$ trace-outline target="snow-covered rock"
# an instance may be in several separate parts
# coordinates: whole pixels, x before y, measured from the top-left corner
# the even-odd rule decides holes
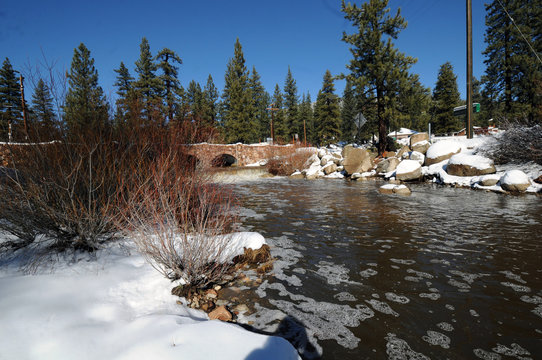
[[[408,153],[412,150],[408,147],[410,146],[403,145],[400,150],[396,153],[396,157],[400,159],[402,158],[404,154]]]
[[[412,151],[410,154],[410,160],[414,160],[417,161],[423,166],[425,160],[425,156],[423,153],[416,151]]]
[[[323,170],[326,176],[337,171],[337,165],[333,162],[329,162],[324,166]]]
[[[531,182],[529,178],[523,171],[519,170],[510,170],[505,172],[505,174],[501,177],[500,182],[501,187],[505,190],[515,192],[522,192],[526,190],[531,184]]]
[[[494,164],[492,160],[482,156],[478,155],[473,155],[462,153],[454,155],[450,158],[446,171],[451,175],[460,176],[476,176],[495,173],[496,171]]]
[[[297,179],[303,179],[305,177],[302,172],[298,171],[295,172],[290,175],[290,178]]]
[[[458,142],[449,140],[443,140],[445,141],[440,141],[430,146],[426,153],[425,165],[427,166],[438,163],[442,161],[450,158],[457,153],[461,152],[461,146]]]
[[[415,160],[403,160],[397,167],[395,176],[397,180],[406,181],[413,180],[417,180],[421,178],[422,174],[422,168],[419,162]]]
[[[377,164],[376,171],[378,173],[387,173],[395,170],[400,162],[399,158],[391,157],[381,161]]]
[[[499,181],[501,177],[500,175],[494,174],[489,174],[491,175],[486,175],[481,177],[479,181],[479,184],[482,186],[487,186],[485,187],[491,186],[495,186]]]
[[[430,146],[430,145],[429,141],[425,140],[424,140],[411,145],[411,149],[414,151],[424,154],[426,153]]]
[[[410,195],[411,191],[407,186],[403,185],[389,184],[385,184],[379,188],[379,192],[383,194],[391,194],[406,195]]]

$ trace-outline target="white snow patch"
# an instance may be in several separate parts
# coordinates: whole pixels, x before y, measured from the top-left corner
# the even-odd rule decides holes
[[[500,178],[501,183],[509,184],[510,185],[525,184],[530,183],[530,179],[529,178],[523,171],[519,170],[508,170],[510,171],[506,171],[504,175]]]
[[[439,141],[434,144],[427,150],[426,155],[429,158],[435,159],[439,157],[452,153],[456,153],[461,150],[461,146],[459,142],[455,141],[447,140]]]
[[[414,171],[421,167],[420,163],[418,161],[414,160],[402,160],[404,161],[400,162],[395,171],[397,175],[409,173]]]
[[[464,153],[460,153],[452,156],[449,160],[448,164],[464,165],[483,170],[489,168],[493,165],[493,161],[485,157],[478,155],[473,155]]]

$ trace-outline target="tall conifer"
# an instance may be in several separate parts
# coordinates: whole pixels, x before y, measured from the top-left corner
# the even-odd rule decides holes
[[[290,138],[297,134],[301,137],[303,129],[299,121],[298,114],[298,99],[296,82],[293,77],[291,71],[290,66],[288,66],[287,76],[285,80],[284,89],[284,105],[286,112],[286,124],[288,135]]]
[[[342,140],[349,143],[354,141],[355,137],[357,133],[357,129],[355,123],[354,124],[356,113],[357,106],[355,97],[354,92],[351,85],[351,81],[347,80],[346,85],[344,89],[342,101],[341,114],[341,126]]]
[[[157,115],[160,109],[160,98],[163,88],[163,84],[161,80],[156,74],[157,66],[153,61],[153,57],[150,50],[150,46],[148,40],[143,36],[140,46],[140,57],[135,63],[135,70],[138,75],[137,79],[134,83],[134,88],[137,92],[138,96],[143,103],[143,115],[147,122],[157,121],[161,122]]]
[[[315,111],[317,138],[320,145],[333,143],[339,141],[341,134],[340,125],[341,121],[340,114],[339,101],[338,97],[334,92],[333,78],[330,71],[327,69],[324,75],[322,88],[319,92],[317,99]]]
[[[159,77],[161,80],[163,91],[163,95],[166,107],[166,113],[169,121],[171,121],[174,117],[175,108],[178,103],[176,92],[179,90],[180,82],[178,78],[178,66],[175,64],[181,65],[183,60],[173,51],[167,48],[163,48],[156,56],[156,59],[160,62],[156,65],[162,73]]]
[[[453,66],[448,61],[440,67],[437,81],[433,93],[433,98],[435,109],[435,128],[434,130],[436,134],[440,134],[453,132],[459,130],[463,125],[458,118],[454,117],[452,109],[460,104],[460,96],[457,84],[457,77],[453,71]]]
[[[8,140],[9,125],[11,124],[13,133],[18,133],[17,129],[22,121],[22,107],[20,86],[14,70],[8,58],[5,59],[0,70],[0,130],[2,140]]]
[[[56,127],[56,118],[53,106],[53,99],[49,89],[45,82],[40,78],[34,90],[32,97],[32,106],[31,108],[35,125],[39,128],[41,140],[49,140],[55,137]]]
[[[268,111],[266,110],[269,104],[269,95],[265,90],[261,82],[261,78],[255,67],[253,66],[250,79],[249,81],[252,94],[254,101],[254,115],[256,123],[258,127],[258,138],[263,141],[268,137],[270,137],[269,116]]]

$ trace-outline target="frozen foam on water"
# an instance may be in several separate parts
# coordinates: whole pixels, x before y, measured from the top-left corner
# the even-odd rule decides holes
[[[420,292],[419,297],[423,298],[427,298],[431,300],[437,300],[441,297],[440,293],[436,293],[432,292],[434,293],[421,293]]]
[[[454,311],[455,309],[455,307],[454,306],[450,304],[446,304],[445,307],[447,309],[451,311]]]
[[[420,278],[433,279],[434,277],[434,276],[428,273],[414,270],[409,268],[410,269],[405,270],[408,272],[406,273],[414,274],[418,277]]]
[[[515,343],[512,343],[509,348],[506,346],[501,344],[497,344],[497,346],[491,349],[495,352],[502,355],[520,358],[520,356],[527,356],[531,355],[530,352],[525,349],[519,345]]]
[[[450,332],[454,330],[454,328],[450,323],[444,322],[440,322],[442,323],[438,323],[437,326],[439,328],[442,330]]]
[[[377,274],[379,273],[375,270],[370,268],[367,269],[360,272],[360,275],[365,278],[368,278]]]
[[[536,315],[540,317],[542,317],[542,305],[539,305],[534,309],[531,311]]]
[[[454,279],[450,279],[447,283],[459,289],[460,290],[467,291],[471,288],[469,284],[462,282],[459,281]]]
[[[499,360],[503,358],[499,355],[495,353],[483,350],[483,349],[478,348],[473,350],[474,355],[479,358],[485,360]]]
[[[304,222],[302,221],[294,221],[296,222],[292,222],[291,225],[294,226],[303,226],[304,224]]]
[[[348,275],[349,271],[344,265],[331,263],[326,261],[320,261],[317,266],[318,266],[317,274],[325,278],[328,284],[335,285],[342,283],[356,284],[360,284],[350,280]]]
[[[422,279],[420,277],[408,276],[404,277],[404,280],[414,282],[418,282]]]
[[[411,265],[415,263],[417,263],[413,260],[407,259],[398,259],[390,258],[390,261],[399,264],[407,265]]]
[[[294,268],[292,271],[299,274],[306,274],[306,269],[302,268]]]
[[[474,309],[470,309],[469,312],[471,315],[471,316],[475,317],[479,317],[480,316]]]
[[[523,302],[524,302],[532,304],[542,304],[542,297],[536,295],[532,296],[525,295],[520,298]]]
[[[392,333],[388,333],[385,338],[387,342],[386,347],[386,353],[389,360],[430,360],[430,358],[420,353],[418,353],[412,350],[406,341],[396,337],[396,335]]]
[[[239,210],[239,216],[242,218],[252,218],[258,220],[262,220],[265,218],[265,214],[261,214],[257,213],[253,209],[242,207],[240,207]]]
[[[340,292],[342,293],[335,294],[334,297],[336,299],[339,301],[356,301],[356,300],[355,296],[347,292]]]
[[[524,285],[520,285],[508,282],[501,282],[501,285],[512,288],[514,291],[519,292],[530,292],[531,290],[530,288]]]
[[[405,296],[394,294],[396,293],[389,292],[385,294],[385,295],[388,300],[391,301],[402,304],[406,304],[410,302],[410,299]]]
[[[392,309],[387,303],[374,299],[370,299],[372,300],[366,300],[366,302],[370,304],[374,310],[386,314],[391,315],[395,317],[399,317],[399,314]]]
[[[520,275],[517,275],[513,273],[510,271],[500,271],[501,274],[504,274],[507,279],[513,280],[522,284],[526,284],[526,281],[523,280]]]
[[[466,273],[461,271],[455,270],[450,270],[449,272],[457,276],[461,277],[463,281],[469,284],[472,284],[475,280],[484,276],[489,276],[486,274],[474,274]]]
[[[435,345],[440,346],[445,349],[449,349],[451,341],[449,337],[439,332],[428,330],[426,335],[422,336],[422,339],[432,345]]]

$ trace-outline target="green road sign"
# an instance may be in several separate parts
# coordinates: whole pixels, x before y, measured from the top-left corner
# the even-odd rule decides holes
[[[455,107],[453,110],[453,115],[455,116],[459,116],[466,115],[466,105],[461,105],[463,106]],[[473,113],[479,113],[480,111],[480,104],[478,103],[473,103]]]

